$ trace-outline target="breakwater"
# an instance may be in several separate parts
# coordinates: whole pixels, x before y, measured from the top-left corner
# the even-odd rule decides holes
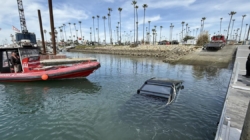
[[[224,67],[228,65],[232,60],[235,54],[236,50],[236,46],[234,45],[228,45],[219,50],[208,51],[206,50],[202,50],[202,47],[193,46],[175,45],[168,45],[170,46],[162,45],[143,45],[133,48],[132,48],[128,46],[111,46],[93,47],[95,46],[87,47],[78,47],[74,49],[71,49],[68,51],[73,52],[96,53],[103,54],[126,55],[130,56],[149,57],[156,57],[163,60],[163,62],[170,63],[176,63],[194,65],[203,65],[207,66],[216,65]]]
[[[199,50],[201,48],[199,47],[193,46],[173,45],[166,46],[164,45],[154,45],[156,46],[150,45],[141,45],[141,46],[133,48],[132,48],[128,46],[115,46],[95,47],[81,47],[68,50],[71,52],[77,52],[94,53],[107,54],[124,55],[137,56],[141,56],[156,57],[161,58],[165,61],[163,62],[173,62],[177,61],[184,56],[191,53]]]

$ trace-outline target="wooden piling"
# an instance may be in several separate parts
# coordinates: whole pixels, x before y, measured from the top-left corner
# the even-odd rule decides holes
[[[46,50],[44,38],[43,29],[41,15],[40,10],[38,10],[38,15],[40,27],[41,36],[42,40],[43,54],[46,54]]]

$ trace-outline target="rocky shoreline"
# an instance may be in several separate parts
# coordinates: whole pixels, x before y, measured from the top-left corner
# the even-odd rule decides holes
[[[73,52],[95,53],[104,54],[125,55],[131,56],[144,57],[154,57],[160,59],[162,59],[163,62],[175,64],[180,63],[180,64],[197,65],[211,66],[215,66],[227,67],[230,62],[232,62],[233,57],[236,51],[236,46],[232,45],[225,46],[225,47],[219,50],[215,51],[210,51],[202,50],[202,47],[193,46],[171,45],[167,46],[163,45],[156,45],[152,46],[148,45],[142,45],[138,47],[132,48],[128,46],[113,46],[91,47],[86,47],[71,49],[68,51]]]
[[[184,56],[193,52],[200,50],[200,47],[192,46],[172,45],[167,46],[163,45],[154,45],[156,46],[148,45],[141,45],[141,46],[133,48],[132,48],[128,46],[113,46],[91,47],[79,48],[71,49],[68,51],[73,52],[80,52],[91,53],[110,54],[121,55],[138,56],[157,57],[163,59],[164,62],[175,62],[177,61]]]

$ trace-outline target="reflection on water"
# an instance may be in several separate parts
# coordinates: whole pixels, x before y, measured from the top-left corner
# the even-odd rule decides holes
[[[59,80],[45,81],[47,82],[41,81],[36,82],[20,83],[5,83],[5,92],[10,93],[16,93],[14,94],[7,94],[6,99],[10,99],[9,100],[8,102],[15,106],[16,106],[16,111],[20,113],[34,113],[40,109],[44,108],[44,101],[51,98],[53,96],[57,96],[62,97],[68,95],[64,95],[65,93],[70,94],[75,94],[79,93],[84,94],[93,94],[100,90],[101,86],[96,83],[93,83],[89,81],[90,80],[83,78],[85,79],[77,79]],[[64,91],[62,92],[59,91]]]
[[[72,57],[96,57],[101,64],[101,68],[96,71],[87,78],[23,83],[1,83],[0,90],[0,139],[23,139],[27,140],[32,139],[69,139],[122,140],[133,139],[150,140],[173,139],[188,140],[213,139],[216,131],[216,124],[219,119],[231,73],[231,70],[226,68],[190,66],[186,65],[170,65],[157,60],[146,58],[132,58],[124,56],[74,53],[66,53]],[[177,98],[172,104],[165,106],[165,101],[153,98],[137,95],[136,92],[146,80],[153,77],[166,77],[172,79],[179,79],[184,80],[185,89],[181,91]]]

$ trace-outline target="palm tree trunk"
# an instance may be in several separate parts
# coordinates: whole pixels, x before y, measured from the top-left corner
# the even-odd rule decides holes
[[[137,7],[136,9],[136,16],[137,20],[136,29],[137,29],[136,34],[136,41],[138,44],[138,16]]]
[[[121,43],[121,10],[120,12],[120,45]]]
[[[248,40],[250,32],[250,25],[247,32],[247,35],[246,40]]]
[[[160,28],[160,42],[161,40],[161,32],[162,28]]]
[[[108,22],[109,34],[109,39],[111,37],[110,28],[110,16],[108,16]],[[110,41],[110,43],[111,43],[111,42]]]
[[[145,11],[146,9],[144,7],[144,15],[143,28],[143,40],[145,46],[144,32],[145,28]]]
[[[62,27],[64,27],[65,39],[66,39],[65,42],[67,40],[66,29],[65,31],[65,26]]]
[[[204,31],[204,19],[203,22],[203,26],[202,29],[203,27],[202,31]]]
[[[183,39],[183,32],[184,24],[182,24],[182,41]]]
[[[99,44],[99,18],[97,18],[98,20],[98,46]]]
[[[150,32],[150,21],[149,23],[149,46],[150,44],[151,39]]]
[[[239,36],[239,42],[241,39],[242,29],[244,17],[242,19],[241,28]]]
[[[105,46],[106,44],[106,31],[105,22],[105,18],[104,20],[104,32],[105,36],[104,34],[105,38]]]
[[[70,27],[71,39],[73,36],[72,35],[71,28],[71,24]]]
[[[76,26],[74,24],[76,36],[77,38],[77,35]]]
[[[94,21],[94,17],[93,19],[93,28],[94,38],[94,42],[96,42],[95,30]]]
[[[136,9],[134,4],[134,45],[135,43],[135,23],[136,25],[135,18],[135,9]]]
[[[226,41],[228,40],[229,31],[232,18],[232,15],[231,15],[229,24],[228,29]],[[231,32],[232,34],[232,31]]]
[[[111,20],[111,14],[110,17],[110,24],[111,36],[110,41],[111,39],[111,44],[113,45],[112,35],[112,31]]]
[[[221,33],[221,25],[222,19],[220,22],[220,35]]]
[[[247,25],[246,23],[245,34],[244,32],[243,42],[245,39],[245,37],[247,29]]]
[[[232,38],[232,34],[234,26],[234,20],[233,22],[232,29],[230,34],[230,38]]]

